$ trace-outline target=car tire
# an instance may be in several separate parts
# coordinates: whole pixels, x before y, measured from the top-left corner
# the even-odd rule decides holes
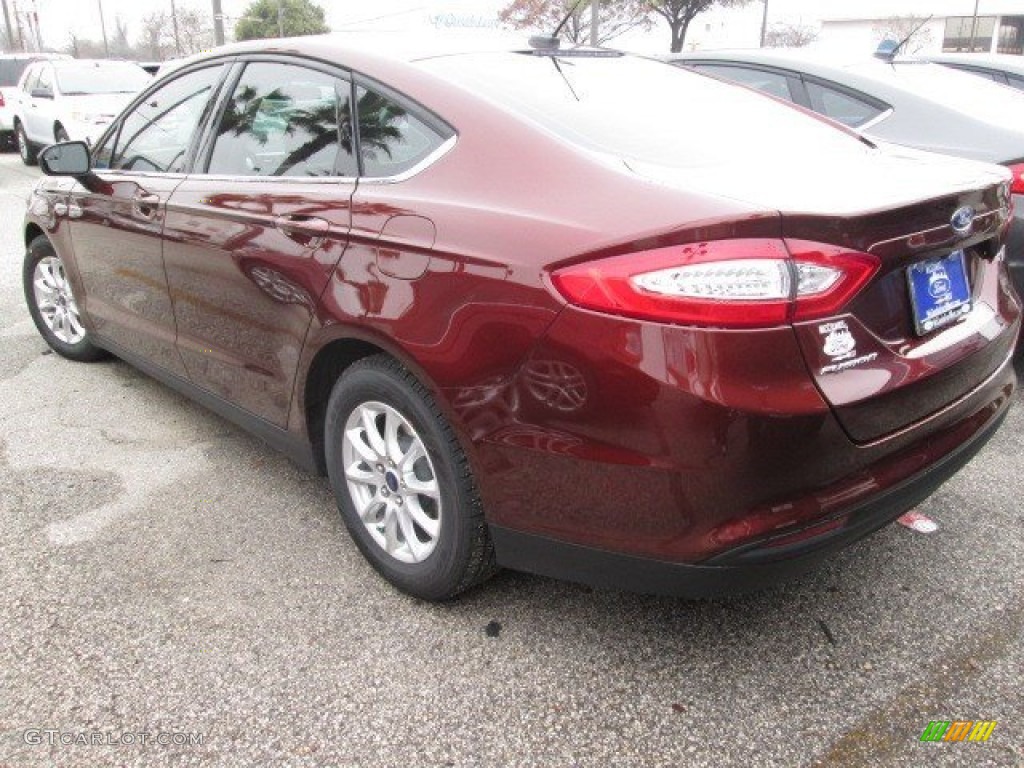
[[[63,357],[80,362],[92,362],[106,357],[107,353],[94,344],[83,324],[64,264],[47,238],[41,235],[32,240],[28,247],[23,266],[23,284],[25,296],[32,318],[38,330],[52,350]]]
[[[56,143],[62,143],[70,141],[70,138],[67,132],[62,125],[58,124],[55,128],[54,135]]]
[[[22,124],[18,123],[16,127],[16,134],[19,153],[23,163],[28,166],[33,166],[37,164],[37,151],[28,138]]]
[[[448,600],[491,576],[496,570],[493,547],[467,457],[456,436],[429,392],[410,372],[388,355],[377,355],[356,362],[345,371],[333,387],[325,418],[325,453],[329,478],[344,522],[360,551],[382,576],[403,592],[426,601]]]

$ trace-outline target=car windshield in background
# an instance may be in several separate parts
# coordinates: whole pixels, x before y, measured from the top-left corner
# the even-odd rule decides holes
[[[61,65],[56,68],[58,88],[63,95],[91,95],[121,93],[134,93],[139,91],[152,81],[151,77],[137,65],[124,63],[99,63],[95,64],[73,64]]]
[[[15,87],[24,71],[33,60],[24,58],[18,59],[0,59],[0,87]]]
[[[850,151],[856,138],[758,94],[659,62],[632,57],[555,57],[513,53],[486,53],[421,59],[420,66],[529,118],[568,141],[584,148],[627,160],[672,167],[701,167],[772,151],[778,140],[801,145],[809,152]]]

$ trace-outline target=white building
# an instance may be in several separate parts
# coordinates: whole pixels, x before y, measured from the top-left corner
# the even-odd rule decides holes
[[[942,51],[969,51],[1017,54],[1024,54],[1024,3],[1019,0],[979,0],[977,20],[974,15],[975,0],[887,0],[883,2],[860,0],[851,12],[824,16],[817,45],[847,52],[863,52],[875,49],[880,41],[886,37],[902,39],[920,25],[920,29],[908,45],[907,53],[936,53]]]

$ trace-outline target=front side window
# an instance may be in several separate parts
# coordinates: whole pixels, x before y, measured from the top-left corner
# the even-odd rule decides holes
[[[109,167],[116,170],[144,172],[183,172],[185,165],[186,155],[222,73],[222,66],[213,66],[186,74],[173,80],[149,96],[124,118],[112,157],[105,156],[105,146],[97,154],[97,168],[109,161]]]
[[[288,64],[258,62],[247,65],[227,104],[219,123],[208,169],[208,173],[240,176],[303,177],[356,176],[358,170],[354,152],[351,119],[351,84],[346,80],[305,67]]]
[[[40,64],[29,69],[26,73],[22,89],[24,93],[31,94],[31,91],[35,88],[38,81]]]
[[[32,88],[37,89],[53,94],[53,81],[52,70],[49,65],[42,65],[40,69],[39,75],[37,83]]]
[[[372,178],[389,177],[399,175],[415,167],[441,146],[451,133],[436,130],[396,101],[373,90],[360,86],[357,90],[357,103],[359,119],[359,143],[364,176]]]
[[[811,107],[815,111],[841,123],[849,127],[857,127],[865,124],[878,116],[883,112],[884,108],[863,99],[858,98],[844,91],[836,89],[814,81],[809,80],[805,82]]]

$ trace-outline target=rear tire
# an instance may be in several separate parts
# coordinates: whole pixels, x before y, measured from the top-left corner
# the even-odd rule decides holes
[[[23,163],[28,166],[33,166],[37,164],[37,150],[35,149],[25,133],[24,126],[19,122],[15,130],[19,152],[21,158]]]
[[[29,244],[23,267],[23,284],[26,301],[34,323],[48,345],[59,355],[78,362],[92,362],[106,357],[107,353],[93,343],[89,333],[84,327],[63,262],[45,236],[39,235]]]
[[[325,416],[326,460],[330,481],[344,522],[360,551],[380,574],[400,590],[421,599],[435,601],[448,600],[491,576],[496,570],[493,548],[468,460],[455,435],[429,392],[407,369],[385,354],[362,359],[349,367],[334,385]]]
[[[70,141],[70,137],[64,127],[58,124],[55,129],[54,134],[56,143],[62,143]]]

